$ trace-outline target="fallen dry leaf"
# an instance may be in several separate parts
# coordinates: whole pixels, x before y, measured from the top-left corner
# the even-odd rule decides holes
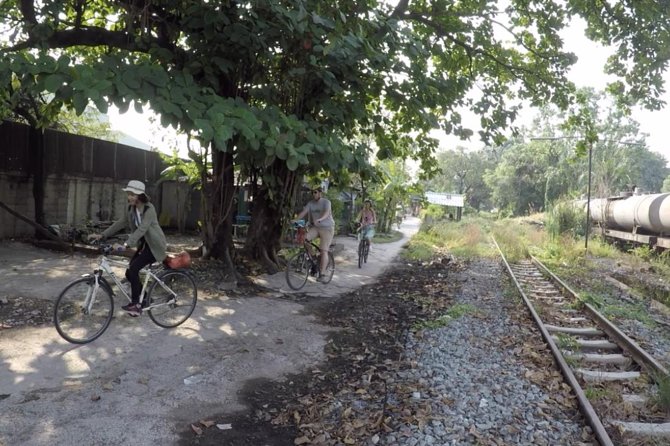
[[[203,431],[200,427],[194,424],[191,424],[190,426],[193,432],[197,435],[202,435]]]

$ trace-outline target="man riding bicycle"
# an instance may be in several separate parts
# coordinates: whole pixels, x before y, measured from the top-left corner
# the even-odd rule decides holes
[[[360,212],[357,218],[357,223],[361,225],[360,231],[361,233],[361,238],[368,240],[369,245],[370,245],[375,232],[374,226],[376,223],[376,213],[372,208],[372,204],[370,199],[366,199],[364,202],[364,207]]]
[[[309,217],[310,227],[306,235],[306,240],[311,241],[318,237],[320,238],[321,263],[318,281],[324,282],[328,280],[320,274],[325,272],[328,264],[328,251],[334,235],[334,220],[332,216],[331,206],[331,202],[322,196],[322,188],[318,187],[312,190],[312,199],[307,204],[297,217],[297,219],[301,219],[307,216]],[[308,243],[307,249],[311,249]]]

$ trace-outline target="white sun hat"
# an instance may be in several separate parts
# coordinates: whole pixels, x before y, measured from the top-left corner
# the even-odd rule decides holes
[[[130,192],[137,195],[144,194],[146,194],[145,184],[142,182],[136,180],[132,180],[128,183],[127,187],[122,189],[123,191]]]

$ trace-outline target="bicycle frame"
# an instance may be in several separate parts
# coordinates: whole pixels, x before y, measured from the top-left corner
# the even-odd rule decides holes
[[[296,235],[294,239],[295,241],[301,240],[301,243],[299,243],[300,249],[303,249],[307,254],[310,260],[314,263],[316,263],[318,255],[322,248],[311,240],[307,240],[305,237],[307,233],[307,227],[302,223],[300,224],[294,224],[292,228],[295,231]],[[312,248],[316,250],[315,255],[310,252]],[[329,248],[325,251],[331,251],[331,247],[327,247]]]
[[[89,312],[93,302],[92,296],[96,295],[97,290],[100,286],[100,280],[104,272],[111,278],[117,287],[128,300],[130,302],[131,298],[114,272],[112,266],[124,268],[128,268],[130,262],[111,259],[104,255],[99,260],[98,268],[94,270],[95,285],[92,289],[91,296],[86,296],[85,304]],[[161,287],[176,298],[176,293],[166,285],[148,268],[144,268],[139,272],[144,275],[139,304],[144,302],[150,279],[159,283]],[[169,304],[170,302],[149,306],[147,309],[159,306]],[[115,294],[112,289],[112,294]]]

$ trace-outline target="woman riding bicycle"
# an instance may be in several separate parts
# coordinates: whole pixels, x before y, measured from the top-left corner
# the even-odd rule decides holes
[[[358,215],[356,222],[361,225],[360,229],[362,238],[367,239],[370,245],[375,232],[374,227],[376,223],[376,213],[372,208],[372,204],[370,199],[366,199],[364,202],[364,206]]]
[[[127,191],[128,205],[126,217],[115,222],[101,234],[93,234],[88,238],[97,240],[106,238],[124,229],[130,229],[131,233],[124,245],[115,245],[113,249],[118,250],[136,246],[137,250],[131,260],[125,274],[131,285],[131,302],[121,308],[133,317],[139,316],[142,311],[139,301],[142,286],[138,272],[145,266],[155,262],[161,262],[165,259],[167,245],[166,238],[159,224],[155,208],[146,194],[144,183],[132,179],[122,191]]]

